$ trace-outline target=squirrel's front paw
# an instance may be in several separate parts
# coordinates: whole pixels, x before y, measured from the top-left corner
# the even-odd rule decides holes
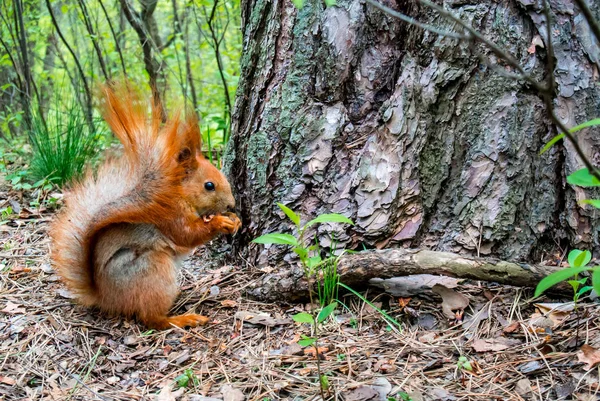
[[[238,231],[241,226],[241,222],[239,218],[233,213],[228,212],[221,215],[215,216],[213,220],[217,226],[219,231],[228,234],[234,234]]]

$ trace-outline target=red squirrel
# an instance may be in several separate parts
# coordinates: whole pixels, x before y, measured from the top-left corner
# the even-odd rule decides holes
[[[115,88],[107,86],[103,88],[102,115],[124,147],[123,156],[108,158],[95,174],[89,172],[64,195],[65,206],[51,226],[52,261],[63,281],[83,305],[97,307],[107,313],[135,317],[148,327],[159,329],[205,324],[209,318],[195,314],[167,316],[178,293],[176,278],[179,262],[196,247],[221,234],[235,234],[241,225],[239,218],[230,211],[236,206],[230,185],[224,175],[202,156],[200,134],[197,118],[189,117],[183,121],[175,117],[161,125],[161,114],[155,106],[151,119],[147,119],[146,106],[125,86]]]

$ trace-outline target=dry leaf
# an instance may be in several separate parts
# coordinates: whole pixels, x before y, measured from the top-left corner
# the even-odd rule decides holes
[[[469,300],[466,296],[444,286],[439,284],[433,285],[432,291],[436,293],[442,297],[442,309],[445,315],[450,319],[455,319],[456,317],[455,313],[452,311],[456,310],[463,311],[469,304]]]
[[[25,308],[20,308],[21,305],[8,301],[5,307],[5,308],[0,311],[9,314],[22,314],[26,312]]]
[[[471,345],[473,349],[477,352],[486,352],[493,351],[495,352],[504,350],[521,344],[520,340],[501,337],[491,339],[480,339],[474,340]]]
[[[315,349],[312,345],[311,347],[306,347],[304,350],[304,354],[309,356],[316,357],[316,353]],[[319,347],[318,350],[319,356],[322,360],[327,358],[323,354],[328,351],[328,347]]]
[[[0,383],[12,386],[16,384],[16,380],[13,378],[5,376],[0,376]]]
[[[223,401],[244,401],[245,397],[243,393],[239,390],[228,384],[222,387],[221,392],[223,396]]]
[[[237,302],[233,300],[224,300],[220,302],[223,307],[229,308],[233,308],[237,306]]]
[[[532,388],[530,379],[525,378],[518,381],[515,386],[515,392],[521,396],[525,396],[530,393],[532,392]]]
[[[361,386],[355,389],[343,394],[346,401],[374,401],[380,399],[380,395],[378,391],[371,387],[367,386]]]
[[[518,321],[514,321],[504,328],[503,331],[505,333],[513,333],[519,329],[520,328],[520,324]]]
[[[271,327],[292,323],[291,319],[276,319],[272,317],[267,313],[257,312],[244,311],[240,311],[235,314],[235,318],[244,322]]]
[[[157,401],[176,401],[178,397],[180,397],[183,393],[185,388],[181,388],[174,392],[171,391],[171,386],[169,385],[165,385],[167,386],[163,387],[159,394],[155,396],[154,400]]]
[[[588,364],[585,368],[587,370],[591,370],[596,364],[600,363],[600,350],[597,349],[585,343],[577,354],[579,361]]]
[[[411,299],[412,298],[399,298],[398,300],[399,306],[401,310],[405,308],[409,303]]]

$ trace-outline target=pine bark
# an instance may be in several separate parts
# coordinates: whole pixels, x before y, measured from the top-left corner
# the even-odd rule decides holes
[[[300,277],[297,263],[286,247],[249,244],[254,237],[268,232],[292,232],[293,227],[275,205],[278,201],[299,212],[305,220],[323,213],[339,212],[354,220],[356,226],[322,225],[315,234],[321,246],[361,250],[407,247],[538,264],[574,247],[598,252],[599,212],[576,202],[595,193],[568,185],[564,177],[583,166],[568,143],[560,143],[542,156],[537,153],[557,132],[547,118],[542,100],[531,87],[496,73],[481,62],[480,55],[508,70],[484,48],[422,31],[385,14],[360,0],[342,0],[327,9],[320,1],[308,0],[300,11],[284,0],[242,0],[244,47],[241,76],[233,114],[232,137],[226,157],[227,171],[235,189],[245,229],[236,243],[236,252],[263,270],[271,265],[255,294],[278,290],[267,285],[281,277]],[[579,10],[571,0],[551,0],[557,78],[556,108],[568,127],[600,116],[600,88],[597,84],[600,50]],[[541,5],[530,0],[472,1],[444,1],[444,6],[513,54],[532,76],[544,79],[546,27]],[[406,1],[382,1],[384,5],[448,30],[454,26],[427,9]],[[598,130],[591,129],[577,135],[592,160],[598,165]],[[599,17],[599,5],[590,3]]]

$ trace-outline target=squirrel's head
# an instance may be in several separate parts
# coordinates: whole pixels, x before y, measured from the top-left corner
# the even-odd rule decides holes
[[[185,139],[183,146],[178,155],[178,162],[185,167],[185,175],[182,186],[184,197],[190,206],[194,208],[199,216],[205,216],[223,213],[234,210],[235,202],[230,185],[225,176],[208,160],[202,155],[201,148],[200,133],[197,121],[193,118],[187,120],[183,127],[185,131]]]

